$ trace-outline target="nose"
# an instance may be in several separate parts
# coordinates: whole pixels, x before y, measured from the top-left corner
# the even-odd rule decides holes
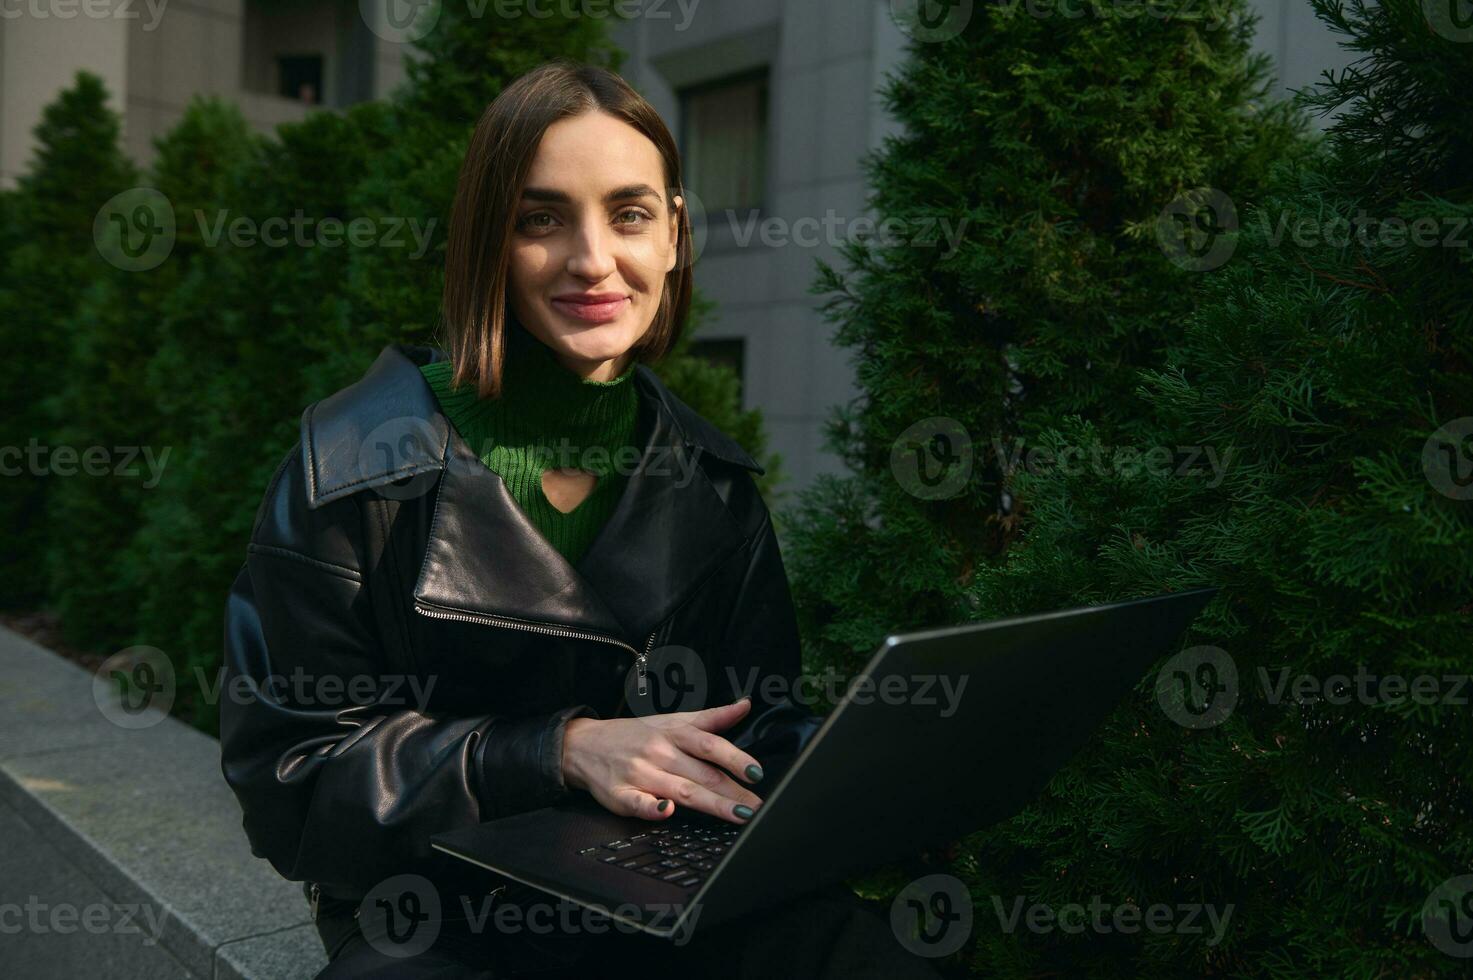
[[[571,253],[568,258],[567,268],[570,273],[578,277],[592,281],[602,280],[614,271],[618,237],[602,216],[582,221],[577,232],[573,237]]]

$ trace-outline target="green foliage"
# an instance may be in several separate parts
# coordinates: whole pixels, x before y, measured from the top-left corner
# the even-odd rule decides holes
[[[139,617],[152,583],[129,547],[138,533],[146,501],[169,485],[159,480],[180,463],[180,440],[198,434],[199,387],[171,382],[157,388],[149,369],[179,328],[167,313],[166,304],[193,267],[204,261],[221,202],[230,201],[230,168],[255,157],[258,143],[238,109],[216,99],[195,98],[174,130],[158,141],[151,186],[172,204],[176,231],[172,248],[162,264],[146,271],[106,266],[88,287],[65,325],[64,371],[52,379],[46,402],[57,444],[106,448],[113,462],[105,472],[52,480],[45,513],[48,527],[68,530],[51,535],[46,557],[50,604],[60,616],[69,642],[85,649],[106,649],[110,644],[147,642],[152,632]],[[178,415],[182,392],[193,389],[182,419],[170,419],[168,408]],[[195,364],[179,365],[205,382],[210,377]],[[139,449],[131,464],[122,465],[132,446]],[[219,315],[213,302],[204,309]]]
[[[827,443],[855,475],[822,477],[798,505],[788,541],[804,632],[816,662],[857,668],[887,631],[975,617],[965,586],[1012,538],[1020,515],[1005,492],[1005,463],[1020,443],[1072,413],[1128,434],[1140,415],[1132,396],[1137,368],[1156,365],[1191,305],[1190,276],[1166,257],[1155,237],[1157,217],[1181,193],[1208,185],[1242,197],[1259,189],[1270,161],[1299,151],[1300,117],[1265,98],[1263,59],[1250,55],[1252,23],[1244,2],[1215,5],[1225,22],[1215,26],[1195,16],[1032,16],[1024,4],[978,5],[966,33],[949,42],[923,44],[882,93],[906,129],[866,161],[875,212],[907,229],[932,219],[963,232],[956,250],[911,241],[859,243],[842,251],[851,269],[842,275],[824,264],[812,292],[828,297],[823,309],[838,325],[834,340],[852,351],[862,399],[833,413]],[[891,458],[910,427],[948,418],[970,435],[972,473],[959,495],[924,500],[891,474]]]
[[[7,530],[0,554],[0,602],[11,608],[31,608],[45,595],[44,554],[50,539],[45,520],[47,492],[66,479],[77,483],[87,477],[46,475],[52,467],[65,472],[78,464],[55,454],[63,445],[51,430],[44,401],[54,385],[65,377],[68,349],[76,342],[71,316],[89,287],[106,268],[93,242],[94,219],[106,201],[137,182],[134,170],[119,148],[120,121],[110,106],[100,77],[79,71],[73,85],[48,107],[34,132],[37,142],[34,158],[0,211],[0,344],[7,355],[0,363],[0,386],[8,401],[0,420],[0,446],[19,450],[24,456],[4,460],[8,472],[0,480],[0,520]],[[89,442],[69,444],[78,452]],[[33,443],[41,452],[31,456]]]
[[[1427,977],[1455,975],[1459,962],[1424,936],[1423,906],[1438,885],[1473,865],[1473,723],[1467,707],[1473,589],[1473,501],[1435,489],[1428,472],[1456,465],[1431,438],[1441,425],[1473,418],[1473,276],[1473,184],[1467,164],[1473,65],[1466,48],[1430,32],[1417,1],[1314,0],[1319,15],[1346,33],[1366,60],[1315,89],[1308,105],[1342,110],[1322,150],[1288,154],[1259,193],[1233,192],[1244,222],[1227,265],[1190,281],[1192,306],[1153,356],[1125,360],[1133,392],[1115,395],[1115,413],[1070,403],[1031,434],[1042,462],[1005,471],[1004,488],[1025,520],[1002,561],[980,563],[952,606],[985,618],[1214,584],[1222,590],[1185,642],[1221,648],[1236,666],[1237,703],[1218,726],[1187,728],[1165,714],[1149,675],[1078,758],[1018,817],[968,838],[950,870],[968,885],[977,912],[967,964],[980,975],[1007,977]],[[1181,930],[1006,930],[1000,920],[1020,895],[1028,905],[1192,905],[1231,915],[1221,937]],[[1336,237],[1361,215],[1436,223],[1437,234]],[[1223,466],[1180,472],[1191,446],[1212,449]],[[1382,678],[1435,679],[1419,698],[1380,685]],[[833,640],[865,639],[855,617],[827,629]],[[1173,451],[1172,466],[1145,466],[1141,455],[1159,446]],[[868,533],[915,532],[915,520]],[[855,493],[828,512],[849,518]]]

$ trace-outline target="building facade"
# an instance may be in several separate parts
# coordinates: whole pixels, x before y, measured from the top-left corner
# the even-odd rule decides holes
[[[808,292],[819,259],[839,265],[838,249],[866,216],[860,158],[896,129],[875,95],[887,75],[897,70],[910,40],[891,13],[906,0],[649,0],[635,19],[613,23],[613,37],[630,54],[623,73],[657,107],[679,139],[699,232],[698,287],[717,302],[716,318],[698,336],[698,352],[734,365],[741,377],[744,404],[762,408],[774,449],[782,454],[791,490],[840,467],[821,445],[829,408],[858,395],[846,353],[829,343],[833,328],[818,312],[819,299]],[[125,118],[127,151],[143,166],[153,158],[152,140],[173,126],[193,93],[211,93],[235,99],[262,132],[320,106],[339,107],[387,94],[404,76],[406,15],[419,5],[408,0],[170,0],[157,18],[145,0],[115,3],[133,16],[59,16],[85,0],[0,0],[0,71],[0,182],[9,183],[25,167],[40,112],[83,66],[103,75]],[[1260,11],[1259,48],[1273,57],[1283,89],[1301,88],[1348,59],[1303,0],[1253,0]],[[950,0],[935,11],[969,7],[969,0]],[[558,10],[552,0],[525,0]]]

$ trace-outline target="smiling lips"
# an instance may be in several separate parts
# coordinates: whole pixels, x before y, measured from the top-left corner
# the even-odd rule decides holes
[[[622,313],[628,300],[625,295],[610,293],[598,294],[568,294],[552,299],[552,306],[568,315],[585,322],[605,322],[614,319]]]

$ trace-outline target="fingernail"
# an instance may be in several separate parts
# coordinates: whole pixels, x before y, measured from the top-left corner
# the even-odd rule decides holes
[[[757,782],[762,779],[764,774],[761,767],[755,764],[750,764],[745,768],[745,773],[750,782]]]
[[[732,703],[735,704],[739,703],[742,701],[750,701],[752,700],[750,695],[744,695]]]
[[[738,818],[745,820],[749,819],[753,816],[754,812],[751,808],[744,805],[739,804],[734,806],[733,811]]]
[[[659,799],[657,803],[657,811],[664,812],[668,807],[669,803],[669,799]]]

